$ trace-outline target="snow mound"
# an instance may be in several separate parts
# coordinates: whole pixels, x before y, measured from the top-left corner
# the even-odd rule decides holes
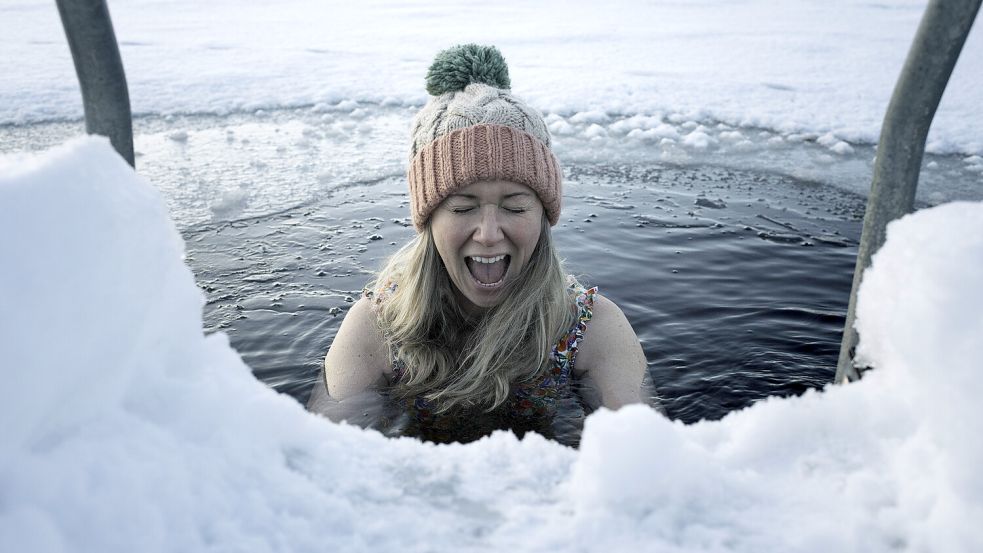
[[[82,138],[35,157],[0,158],[0,373],[0,410],[6,434],[0,444],[0,551],[294,551],[575,550],[708,551],[983,551],[983,478],[979,474],[983,387],[977,377],[983,356],[983,204],[948,204],[916,213],[890,225],[888,240],[866,275],[858,306],[861,356],[878,367],[859,383],[789,399],[771,399],[717,421],[684,426],[641,406],[597,413],[588,420],[579,453],[532,434],[522,441],[502,432],[469,445],[435,446],[327,422],[258,383],[222,334],[202,335],[202,296],[183,260],[183,244],[157,191],[118,158],[104,138]]]

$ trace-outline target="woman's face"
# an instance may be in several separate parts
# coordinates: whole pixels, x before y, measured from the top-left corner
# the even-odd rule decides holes
[[[447,197],[431,215],[431,229],[436,247],[466,311],[476,313],[495,305],[501,300],[501,292],[507,283],[516,278],[527,264],[540,238],[543,207],[535,192],[527,186],[507,181],[483,181],[466,187]]]

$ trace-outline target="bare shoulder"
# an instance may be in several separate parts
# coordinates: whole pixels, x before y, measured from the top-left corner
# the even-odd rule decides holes
[[[637,341],[635,334],[623,312],[613,301],[600,294],[595,294],[593,303],[591,319],[579,345],[575,369],[577,373],[586,372],[589,367],[595,364],[596,360],[603,359],[615,343],[623,340],[628,332],[632,341]]]
[[[588,376],[597,385],[604,407],[616,408],[629,403],[641,402],[641,390],[646,364],[646,360],[637,336],[622,310],[614,302],[599,294],[595,294],[591,318],[578,349],[574,372],[581,376]]]
[[[349,309],[325,358],[324,365],[324,374],[327,391],[334,399],[341,399],[366,390],[383,379],[390,369],[388,351],[383,334],[378,325],[377,318],[370,299],[362,297]]]
[[[360,336],[378,338],[380,342],[383,340],[383,335],[377,321],[377,313],[371,299],[363,296],[353,304],[346,314],[341,327],[350,326],[350,330],[357,331]]]

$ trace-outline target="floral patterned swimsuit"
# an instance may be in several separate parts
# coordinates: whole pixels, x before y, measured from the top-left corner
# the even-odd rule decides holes
[[[552,418],[556,411],[556,401],[568,388],[573,372],[579,344],[590,320],[597,287],[586,289],[571,279],[569,288],[571,295],[576,294],[575,299],[578,316],[574,325],[557,342],[551,350],[549,367],[542,375],[528,383],[514,385],[510,397],[501,410],[496,427],[523,428],[538,427]],[[422,397],[406,399],[409,414],[421,433],[435,441],[452,441],[439,436],[454,432],[463,423],[461,415],[436,415],[430,403]],[[392,384],[398,383],[405,371],[405,365],[397,356],[392,363]],[[384,297],[376,297],[375,302],[384,301]],[[396,289],[393,283],[389,291]]]

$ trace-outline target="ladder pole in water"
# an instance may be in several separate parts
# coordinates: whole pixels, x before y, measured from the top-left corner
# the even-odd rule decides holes
[[[888,106],[878,144],[871,188],[867,204],[835,380],[839,383],[860,379],[860,374],[852,360],[858,337],[854,326],[856,298],[864,270],[869,266],[871,257],[885,241],[885,228],[889,222],[913,211],[915,195],[928,131],[940,100],[983,0],[930,0],[917,31]]]
[[[87,133],[107,136],[116,150],[130,165],[134,167],[134,155],[131,111],[125,75],[113,27],[105,0],[55,0],[72,55],[83,99]]]

